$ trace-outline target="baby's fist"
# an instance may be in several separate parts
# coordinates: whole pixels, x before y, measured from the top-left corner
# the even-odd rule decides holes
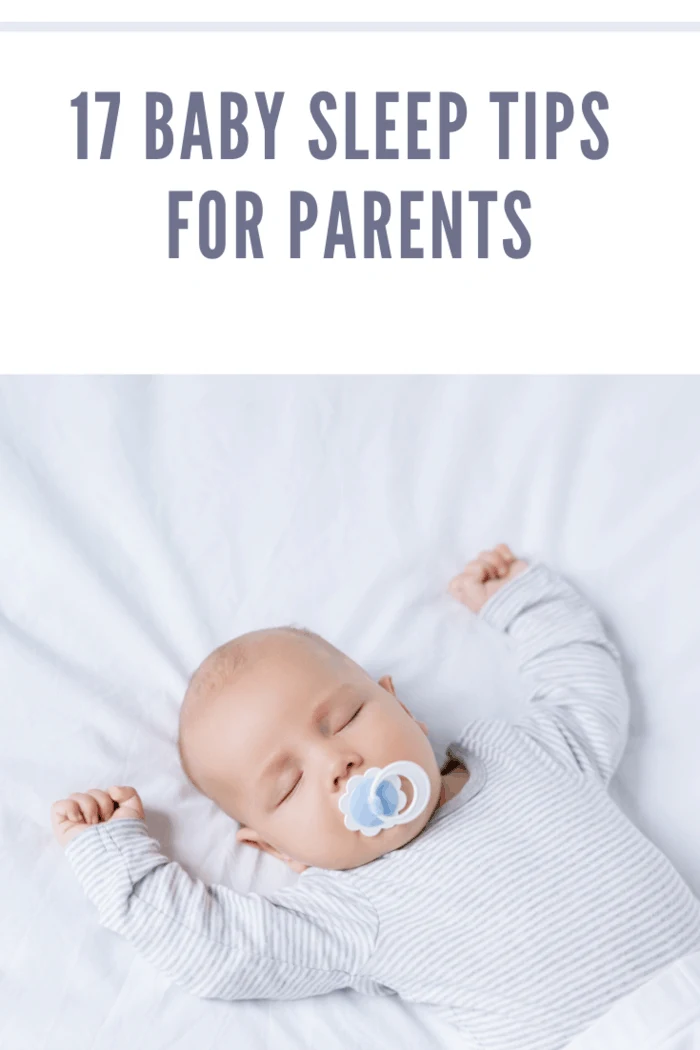
[[[478,613],[488,600],[493,595],[507,583],[528,568],[528,563],[516,557],[506,544],[501,543],[490,551],[484,551],[475,559],[468,563],[463,571],[451,580],[449,587],[450,593],[473,612]]]
[[[51,821],[54,834],[60,845],[65,848],[72,839],[86,829],[101,822],[131,817],[146,819],[140,797],[133,787],[119,787],[115,786],[107,790],[93,789],[85,793],[74,793],[68,798],[54,802],[51,808]]]

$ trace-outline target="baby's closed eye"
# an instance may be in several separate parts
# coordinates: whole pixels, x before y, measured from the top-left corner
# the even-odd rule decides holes
[[[363,707],[361,704],[354,712],[350,717],[340,728],[343,729],[355,720],[359,714]]]
[[[277,804],[280,805],[292,796],[301,781],[303,774],[300,773],[289,788],[283,788],[284,793]]]

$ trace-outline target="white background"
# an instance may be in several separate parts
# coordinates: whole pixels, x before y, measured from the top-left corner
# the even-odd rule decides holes
[[[548,371],[689,370],[697,350],[698,136],[700,34],[502,33],[6,34],[0,35],[0,85],[3,95],[1,260],[3,299],[1,328],[5,368],[18,370],[387,371]],[[324,215],[333,189],[347,189],[361,247],[361,191],[385,190],[398,213],[400,189],[463,190],[467,217],[476,213],[465,197],[473,189],[525,190],[530,196],[531,253],[517,262],[500,251],[500,239],[512,235],[498,204],[491,221],[491,258],[476,259],[474,220],[466,227],[463,259],[323,260]],[[305,143],[317,134],[307,110],[309,96],[319,90],[358,92],[360,145],[372,145],[374,92],[420,90],[455,90],[465,95],[471,113],[450,161],[314,161]],[[231,249],[217,261],[196,254],[194,227],[178,261],[167,258],[167,190],[199,191],[215,188],[228,196],[231,213],[235,188],[253,189],[264,199],[263,260],[236,260]],[[276,161],[263,160],[261,126],[251,115],[249,153],[240,161],[177,160],[187,95],[192,89],[205,92],[216,158],[219,92],[286,91],[278,128]],[[498,161],[496,107],[487,100],[490,90],[536,91],[542,116],[546,90],[566,91],[578,106],[574,125],[561,139],[559,160],[544,159],[543,119],[539,120],[537,160],[523,161],[522,125],[514,120],[512,160]],[[112,161],[97,160],[104,106],[91,106],[91,160],[76,161],[74,95],[120,89],[122,102]],[[167,161],[144,160],[144,99],[146,90],[165,90],[175,102],[176,149]],[[313,191],[321,208],[315,234],[306,236],[302,260],[288,259],[287,200],[291,188]],[[590,133],[580,114],[580,101],[589,90],[604,91],[611,106],[601,117],[611,140],[608,156],[597,163],[583,159],[578,142]],[[398,105],[396,142],[405,158],[405,111]],[[435,105],[431,105],[429,128],[421,144],[436,144]],[[413,243],[431,244],[428,224]]]

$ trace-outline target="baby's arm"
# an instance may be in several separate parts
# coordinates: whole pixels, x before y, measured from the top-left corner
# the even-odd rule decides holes
[[[350,888],[319,872],[304,874],[297,885],[264,898],[256,894],[240,895],[221,885],[205,885],[161,853],[157,842],[149,836],[144,819],[133,817],[118,818],[116,814],[91,826],[84,825],[68,837],[65,854],[89,898],[96,904],[101,924],[127,938],[150,962],[196,996],[229,999],[266,998],[294,999],[350,986],[362,987],[365,981],[360,971],[372,953],[377,930],[376,916],[364,898],[354,900]],[[56,810],[65,803],[54,803],[54,831],[63,845],[67,841],[59,832]]]
[[[542,563],[534,563],[501,585],[476,611],[483,620],[507,634],[513,643],[518,664],[528,690],[529,712],[520,725],[557,759],[588,774],[592,773],[607,783],[615,771],[626,741],[629,711],[629,699],[621,671],[619,654],[606,635],[598,616],[588,603],[573,587]]]

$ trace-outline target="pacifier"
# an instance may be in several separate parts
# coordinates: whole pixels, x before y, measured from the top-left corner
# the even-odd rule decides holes
[[[420,815],[425,809],[430,799],[431,787],[429,776],[422,767],[408,760],[399,760],[382,768],[374,767],[369,769],[362,775],[354,775],[348,780],[345,791],[339,800],[339,807],[344,816],[345,826],[352,831],[361,831],[364,836],[374,836],[384,829],[406,823]],[[405,809],[407,797],[401,786],[401,775],[412,784],[413,797],[410,805]]]

